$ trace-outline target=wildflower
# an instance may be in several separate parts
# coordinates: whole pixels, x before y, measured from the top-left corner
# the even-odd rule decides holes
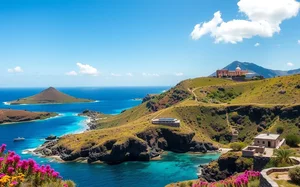
[[[15,169],[13,167],[9,167],[7,171],[10,176],[14,171]]]
[[[6,148],[6,144],[2,144],[0,148],[0,153],[3,153],[4,152]]]
[[[18,155],[14,155],[13,158],[14,162],[17,163],[20,161],[20,156]]]

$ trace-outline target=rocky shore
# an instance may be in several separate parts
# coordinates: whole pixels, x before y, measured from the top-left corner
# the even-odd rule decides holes
[[[93,130],[97,128],[97,125],[96,120],[98,119],[99,115],[105,115],[103,114],[102,113],[89,110],[86,110],[81,113],[77,115],[80,116],[84,116],[89,118],[88,122],[87,123],[87,124],[89,128],[89,130]]]
[[[154,158],[159,157],[163,151],[170,151],[179,153],[194,152],[206,153],[210,151],[215,151],[219,150],[210,143],[204,142],[198,142],[193,139],[196,133],[181,133],[175,132],[167,128],[151,128],[143,132],[136,134],[136,136],[126,138],[122,141],[114,139],[113,137],[109,140],[99,145],[95,145],[91,144],[90,146],[83,147],[79,150],[70,150],[67,146],[60,143],[60,139],[69,138],[65,136],[58,140],[48,141],[34,151],[34,153],[49,157],[52,156],[57,156],[64,161],[75,161],[79,159],[86,159],[88,163],[103,162],[110,164],[117,164],[128,161],[149,161]],[[91,117],[97,113],[85,112]]]

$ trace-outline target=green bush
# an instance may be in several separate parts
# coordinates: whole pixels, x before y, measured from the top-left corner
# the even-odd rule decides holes
[[[276,130],[278,134],[282,134],[284,132],[284,128],[281,126],[276,128],[278,129]]]
[[[188,184],[188,186],[192,187],[193,186],[193,182],[191,181],[189,181]]]
[[[230,148],[234,151],[241,151],[245,146],[246,148],[246,144],[242,142],[235,142],[230,144]]]
[[[289,170],[289,177],[291,178],[292,182],[296,183],[296,184],[300,185],[300,167],[296,167]]]
[[[299,136],[298,136],[294,134],[289,134],[291,135],[287,135],[286,138],[286,144],[291,147],[297,147],[300,142]]]
[[[250,181],[248,185],[248,187],[260,187],[260,181],[258,180],[252,180],[254,181]]]

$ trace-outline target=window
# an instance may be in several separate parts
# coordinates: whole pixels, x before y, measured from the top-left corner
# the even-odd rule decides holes
[[[260,141],[257,141],[257,143],[260,143]]]
[[[263,141],[263,144],[265,144],[265,141]]]

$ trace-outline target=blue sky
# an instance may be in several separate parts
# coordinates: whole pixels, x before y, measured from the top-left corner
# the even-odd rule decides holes
[[[299,3],[294,0],[269,0],[236,0],[208,0],[82,0],[0,0],[0,87],[95,86],[138,86],[161,85],[174,85],[184,79],[208,75],[216,70],[225,66],[235,60],[253,62],[268,68],[285,70],[300,68],[300,30]],[[262,16],[255,6],[271,7],[268,14]],[[284,13],[280,8],[286,8],[281,4],[290,1]],[[261,17],[268,23],[262,23]],[[244,20],[239,23],[233,20]],[[197,30],[193,28],[199,23]],[[254,16],[261,15],[260,19]],[[220,11],[219,15],[215,14]]]

